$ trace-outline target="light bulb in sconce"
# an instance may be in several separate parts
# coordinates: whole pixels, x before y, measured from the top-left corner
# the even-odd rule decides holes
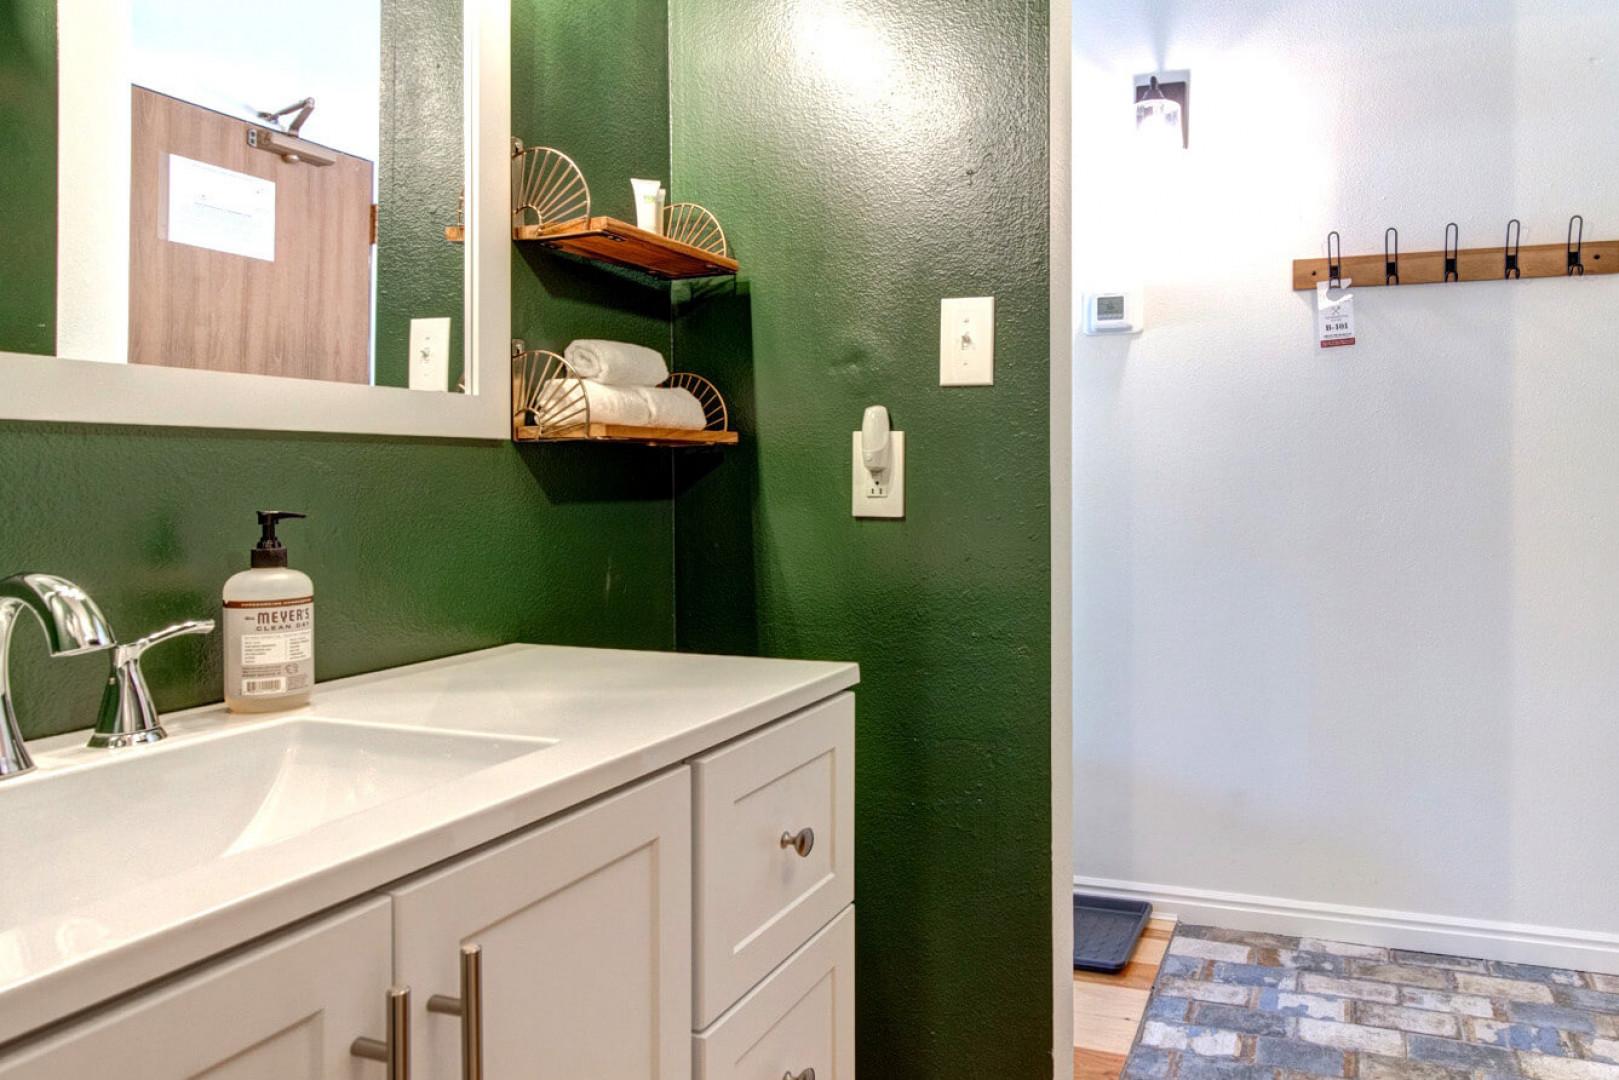
[[[1135,123],[1138,142],[1144,146],[1156,150],[1183,149],[1190,143],[1185,111],[1190,74],[1174,72],[1173,81],[1167,78],[1162,82],[1157,75],[1136,77]]]

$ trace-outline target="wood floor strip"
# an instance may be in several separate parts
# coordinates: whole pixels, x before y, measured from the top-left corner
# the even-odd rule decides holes
[[[1149,990],[1076,983],[1074,1001],[1075,1047],[1113,1053],[1129,1053],[1150,994]]]
[[[1174,931],[1174,919],[1153,919],[1139,940],[1124,971],[1114,974],[1074,971],[1075,1080],[1118,1080],[1131,1048],[1161,962]]]
[[[1074,972],[1074,983],[1104,986],[1120,986],[1142,990],[1150,989],[1155,980],[1159,965],[1156,961],[1149,963],[1130,962],[1121,972],[1114,974],[1107,974],[1079,971]]]
[[[1126,1055],[1076,1048],[1074,1058],[1074,1068],[1075,1080],[1116,1080],[1121,1074],[1126,1061]]]

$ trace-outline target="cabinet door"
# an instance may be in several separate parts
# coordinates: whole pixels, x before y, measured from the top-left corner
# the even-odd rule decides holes
[[[460,1020],[425,1008],[430,995],[461,997],[458,967],[462,945],[481,948],[482,1076],[506,1080],[689,1080],[691,827],[689,771],[682,768],[527,832],[394,890],[396,979],[413,987],[413,1061],[417,1077],[449,1078],[462,1075]]]
[[[237,957],[216,963],[0,1058],[2,1080],[61,1080],[65,1078],[117,1077],[121,1080],[170,1080],[181,1077],[215,1080],[383,1080],[384,1066],[350,1056],[355,1037],[384,1038],[385,1000],[391,977],[389,910],[386,899],[375,899],[303,929],[284,934]]]

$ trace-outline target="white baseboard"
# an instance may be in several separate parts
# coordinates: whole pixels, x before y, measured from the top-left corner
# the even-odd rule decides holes
[[[1155,914],[1174,915],[1183,923],[1302,936],[1454,955],[1619,974],[1619,934],[1359,907],[1174,886],[1078,876],[1073,877],[1076,891],[1152,902]]]

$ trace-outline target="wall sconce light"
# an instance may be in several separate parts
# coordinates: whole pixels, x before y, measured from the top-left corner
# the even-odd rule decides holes
[[[1189,149],[1189,93],[1190,75],[1187,70],[1135,76],[1135,118],[1138,141],[1156,147]]]

